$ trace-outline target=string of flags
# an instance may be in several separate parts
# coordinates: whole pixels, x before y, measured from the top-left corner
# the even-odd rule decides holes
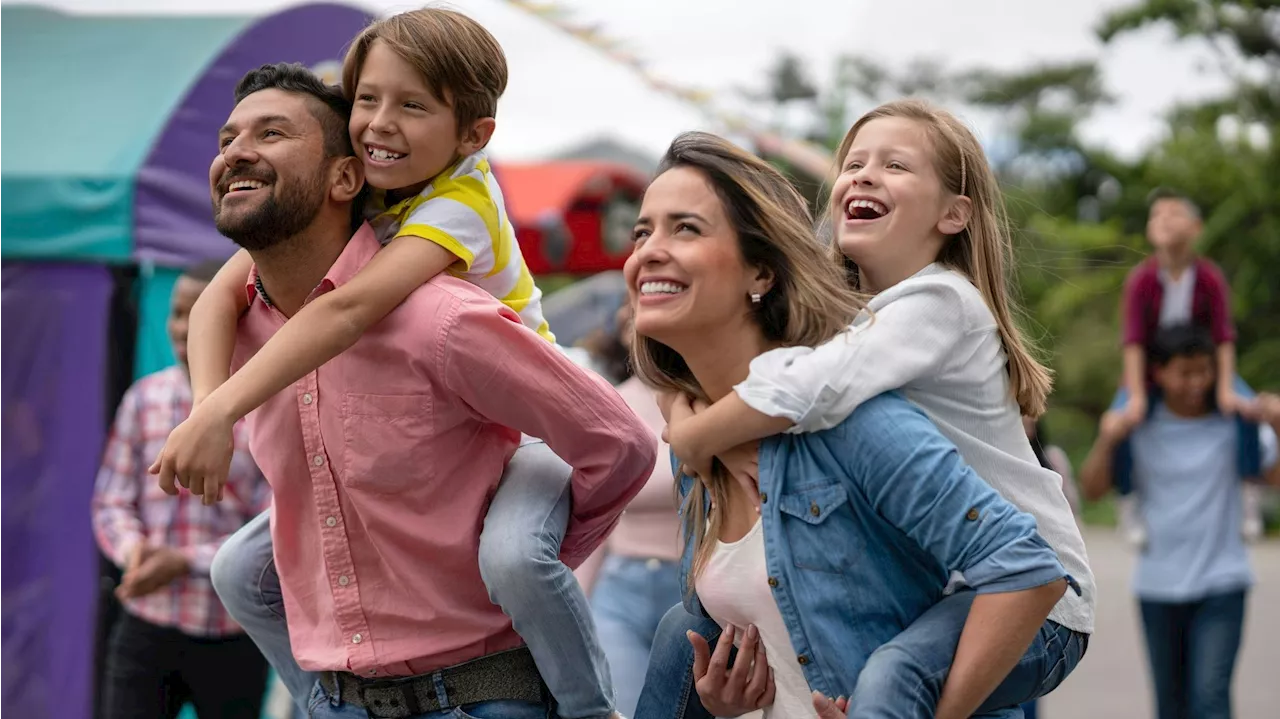
[[[639,55],[629,50],[624,40],[608,35],[601,24],[575,22],[571,9],[554,0],[505,0],[511,5],[551,25],[593,48],[611,60],[630,69],[651,89],[690,104],[731,133],[741,133],[750,137],[762,151],[783,157],[806,173],[818,178],[825,178],[832,170],[834,159],[829,151],[813,143],[784,137],[743,116],[723,109],[715,100],[714,92],[674,82],[653,72]]]

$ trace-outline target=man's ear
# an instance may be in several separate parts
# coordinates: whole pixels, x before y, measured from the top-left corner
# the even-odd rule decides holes
[[[363,164],[354,156],[338,158],[333,164],[330,181],[331,185],[330,190],[331,198],[337,202],[350,202],[357,196],[364,185],[364,171]]]
[[[474,153],[484,148],[490,140],[496,128],[496,120],[491,117],[485,117],[474,122],[471,127],[467,129],[461,134],[459,151],[461,155],[466,156]]]

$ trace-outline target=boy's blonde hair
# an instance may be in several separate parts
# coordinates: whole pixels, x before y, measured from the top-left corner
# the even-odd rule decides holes
[[[675,138],[660,163],[656,175],[678,168],[690,168],[702,174],[714,189],[736,234],[745,264],[770,271],[775,282],[756,304],[743,295],[743,310],[751,313],[766,339],[786,346],[823,344],[849,325],[863,305],[859,296],[845,284],[838,269],[829,263],[816,239],[807,202],[773,166],[717,136],[700,132],[687,132]],[[693,570],[695,577],[706,564],[721,526],[732,480],[717,461],[711,477],[697,477],[683,512],[685,536],[693,540]],[[635,334],[632,344],[632,363],[637,376],[651,387],[682,392],[703,399],[708,398],[681,355],[658,341]],[[706,500],[713,502],[708,512]]]
[[[873,120],[892,117],[913,120],[924,126],[935,150],[934,166],[946,191],[971,198],[972,212],[966,228],[946,241],[937,259],[942,264],[965,275],[975,285],[993,314],[1007,356],[1011,389],[1023,415],[1037,417],[1043,414],[1052,385],[1052,372],[1033,357],[1030,344],[1018,327],[1015,317],[1019,312],[1010,290],[1013,255],[1002,192],[980,144],[968,127],[953,115],[922,100],[908,99],[886,103],[863,115],[846,134],[836,156],[837,167],[841,166],[859,131]],[[842,254],[837,244],[832,242],[834,258],[845,267],[847,277],[854,288],[858,287],[858,272],[855,262]],[[840,199],[832,195],[829,213],[833,213]]]
[[[370,25],[354,40],[343,62],[343,88],[349,99],[354,95],[362,67],[373,44],[379,40],[417,70],[436,100],[452,107],[460,133],[465,133],[477,120],[496,116],[497,102],[507,86],[508,72],[505,54],[496,39],[478,22],[456,11],[429,7],[398,14]]]

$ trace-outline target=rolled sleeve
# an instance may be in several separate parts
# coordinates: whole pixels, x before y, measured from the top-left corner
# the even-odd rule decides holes
[[[843,426],[841,445],[832,452],[846,461],[847,476],[870,501],[877,512],[934,557],[945,569],[962,573],[968,585],[981,592],[1008,591],[1033,587],[1067,576],[1055,553],[1038,534],[1034,518],[1011,505],[965,464],[956,448],[921,411],[895,393],[887,393],[865,402]]]
[[[1022,591],[1045,585],[1067,576],[1064,567],[1055,558],[1051,565],[1045,565],[1044,551],[1054,552],[1043,539],[1037,534],[1028,537],[1024,537],[988,556],[963,572],[965,583],[975,588],[978,594]]]

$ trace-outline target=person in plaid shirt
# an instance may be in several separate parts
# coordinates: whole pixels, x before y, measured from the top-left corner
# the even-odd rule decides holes
[[[258,719],[267,683],[268,665],[256,647],[220,604],[208,575],[214,554],[225,539],[270,504],[271,490],[249,455],[243,426],[236,427],[234,457],[221,503],[205,505],[199,497],[185,492],[176,497],[165,494],[146,470],[169,434],[192,410],[192,393],[186,366],[187,314],[221,263],[192,267],[177,281],[172,296],[168,330],[178,364],[138,379],[125,395],[119,407],[96,482],[92,508],[95,536],[103,551],[124,573],[116,594],[125,609],[109,637],[105,672],[103,717],[128,719],[172,718],[190,700],[201,719]]]

